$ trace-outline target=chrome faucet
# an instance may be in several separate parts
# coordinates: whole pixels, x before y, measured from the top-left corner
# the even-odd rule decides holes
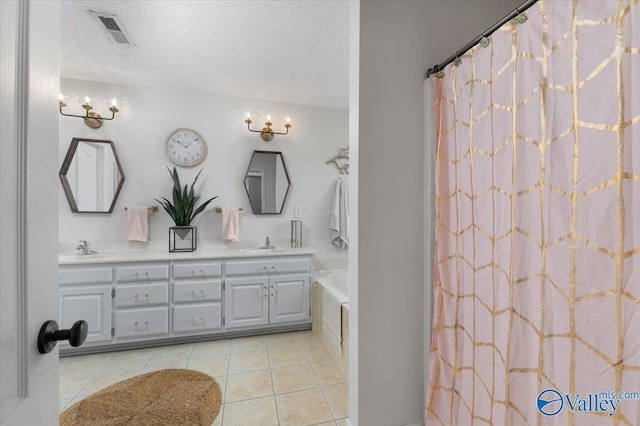
[[[264,249],[273,249],[276,248],[272,246],[270,242],[270,238],[266,236],[265,245],[259,248]]]
[[[92,250],[91,249],[90,244],[88,241],[84,240],[80,240],[81,244],[76,247],[77,250],[81,251],[81,252],[77,254],[86,255],[90,255],[97,254],[97,252]]]

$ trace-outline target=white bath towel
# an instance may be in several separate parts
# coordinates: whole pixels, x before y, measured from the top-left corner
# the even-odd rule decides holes
[[[126,218],[128,238],[129,241],[140,241],[145,242],[149,241],[149,212],[148,207],[128,207]]]
[[[342,350],[341,341],[342,343],[342,304],[348,302],[348,298],[332,287],[328,286],[322,286],[323,298],[323,304],[322,329],[324,333],[332,344],[341,354]]]
[[[235,242],[239,241],[239,208],[221,208],[222,218],[222,232],[224,240],[230,242]]]
[[[348,248],[349,240],[349,207],[348,186],[346,182],[341,179],[338,179],[335,184],[333,203],[331,207],[329,222],[329,228],[331,231],[331,242],[338,250],[343,251]]]

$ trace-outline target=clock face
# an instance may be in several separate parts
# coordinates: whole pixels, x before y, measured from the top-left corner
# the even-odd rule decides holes
[[[171,132],[168,136],[165,142],[165,152],[170,161],[179,166],[188,167],[194,166],[202,162],[205,158],[207,154],[207,147],[206,142],[202,136],[197,132],[191,129],[185,128],[180,128]]]

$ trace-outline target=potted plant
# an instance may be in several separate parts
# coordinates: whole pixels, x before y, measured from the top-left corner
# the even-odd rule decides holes
[[[180,251],[193,252],[197,247],[197,228],[191,225],[193,219],[205,209],[210,202],[217,198],[217,196],[211,198],[204,202],[198,207],[195,206],[201,197],[195,193],[194,187],[202,170],[199,171],[189,189],[186,183],[183,189],[175,165],[172,171],[168,169],[174,183],[173,187],[172,196],[173,203],[166,198],[162,197],[162,200],[156,199],[173,220],[176,226],[169,228],[169,252]]]

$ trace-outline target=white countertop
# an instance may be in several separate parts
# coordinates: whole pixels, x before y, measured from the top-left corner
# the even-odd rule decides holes
[[[59,255],[59,265],[66,265],[105,263],[152,261],[166,261],[215,259],[238,258],[248,258],[282,256],[311,255],[318,253],[310,247],[294,248],[279,247],[274,249],[237,248],[206,248],[198,249],[192,252],[176,252],[170,253],[167,248],[165,251],[155,250],[133,250],[111,251],[100,252],[94,255],[62,254]]]

